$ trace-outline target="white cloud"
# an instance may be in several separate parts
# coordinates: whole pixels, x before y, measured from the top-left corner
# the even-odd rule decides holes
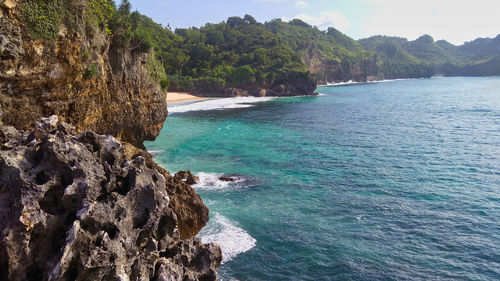
[[[305,9],[308,5],[308,3],[304,1],[300,0],[299,0],[295,2],[295,7],[301,9]]]
[[[456,44],[460,44],[478,37],[493,37],[500,33],[500,1],[496,0],[476,0],[472,1],[442,0],[363,0],[372,6],[372,10],[368,17],[365,25],[361,31],[363,36],[368,36],[377,34],[381,34],[406,37],[413,40],[423,34],[429,34],[436,39],[445,39]]]
[[[322,11],[318,16],[314,16],[306,13],[303,13],[291,18],[284,17],[283,20],[288,21],[292,19],[299,19],[314,26],[316,26],[321,29],[326,29],[329,27],[333,27],[341,31],[345,31],[349,29],[350,25],[348,19],[339,11]]]

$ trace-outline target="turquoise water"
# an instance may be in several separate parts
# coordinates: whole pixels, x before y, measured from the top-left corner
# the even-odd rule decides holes
[[[500,77],[484,78],[450,78],[410,80],[337,87],[319,87],[320,96],[271,99],[219,100],[169,106],[171,112],[157,141],[147,144],[148,149],[156,154],[156,160],[170,171],[189,169],[201,176],[203,182],[195,187],[211,211],[211,222],[200,235],[204,241],[218,241],[226,252],[220,272],[222,280],[396,280],[415,279],[500,280]],[[242,180],[229,184],[216,180],[219,173],[239,175]]]

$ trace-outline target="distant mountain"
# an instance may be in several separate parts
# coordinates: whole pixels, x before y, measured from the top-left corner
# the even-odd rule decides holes
[[[398,78],[425,77],[439,74],[440,75],[451,76],[455,75],[468,76],[500,75],[500,64],[498,64],[498,56],[500,56],[500,35],[493,39],[487,38],[481,38],[464,44],[460,46],[456,46],[444,40],[436,41],[429,35],[424,35],[414,41],[409,41],[405,38],[381,36],[375,36],[365,39],[358,40],[365,49],[376,52],[382,60],[382,65],[381,72],[385,78]],[[423,70],[422,72],[412,70]]]
[[[298,19],[295,19],[287,23],[279,19],[264,23],[265,28],[273,33],[285,44],[300,55],[309,70],[320,83],[351,80],[363,81],[376,79],[378,75],[378,62],[377,55],[373,52],[365,50],[358,42],[340,32],[334,28],[330,28],[326,31],[322,31]]]
[[[479,38],[473,41],[469,42],[457,47],[455,53],[456,56],[464,60],[471,62],[476,62],[482,60],[486,60],[490,59],[495,56],[500,55],[500,35],[496,36],[498,37],[492,39],[488,38]]]

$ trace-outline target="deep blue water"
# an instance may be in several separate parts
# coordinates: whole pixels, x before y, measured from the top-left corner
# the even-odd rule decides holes
[[[250,105],[235,104],[235,100],[215,100],[173,106],[160,137],[155,142],[147,144],[148,149],[157,153],[156,160],[170,171],[188,169],[200,174],[203,183],[195,187],[211,210],[211,222],[200,235],[206,241],[219,241],[225,251],[225,261],[220,271],[222,280],[408,280],[428,279],[457,280],[500,280],[500,77],[482,78],[449,78],[410,80],[337,87],[319,87],[320,96],[273,99]],[[217,173],[240,175],[245,180],[232,184],[225,184],[217,180]],[[223,107],[223,110],[198,110]]]

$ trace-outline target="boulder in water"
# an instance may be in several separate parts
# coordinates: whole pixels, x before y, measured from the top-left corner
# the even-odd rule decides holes
[[[229,182],[235,182],[239,180],[240,180],[240,178],[236,176],[233,176],[223,175],[218,178],[220,181]]]
[[[181,180],[181,181],[185,182],[185,183],[190,185],[197,184],[200,182],[199,178],[191,173],[188,169],[187,171],[180,171],[175,175],[178,176]]]

